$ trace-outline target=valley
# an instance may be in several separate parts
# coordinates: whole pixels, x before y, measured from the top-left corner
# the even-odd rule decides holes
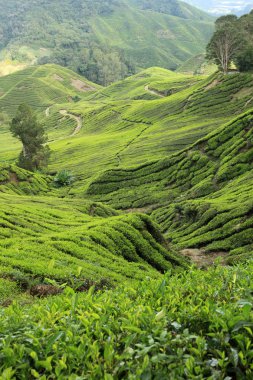
[[[252,74],[236,74],[226,77],[216,73],[209,77],[185,75],[153,67],[104,89],[82,79],[82,88],[72,87],[77,74],[55,65],[34,68],[0,79],[0,86],[4,91],[8,83],[16,84],[0,98],[0,109],[5,109],[1,130],[4,143],[0,149],[0,160],[5,163],[5,176],[2,180],[1,191],[8,204],[9,194],[19,194],[27,197],[32,194],[39,197],[37,202],[45,202],[41,196],[52,196],[53,204],[61,196],[62,207],[67,207],[71,199],[86,202],[94,202],[94,209],[102,202],[112,207],[111,212],[122,214],[122,221],[130,216],[124,212],[146,213],[155,221],[171,246],[172,251],[166,260],[176,260],[183,265],[185,259],[179,254],[182,250],[199,248],[208,254],[219,252],[226,254],[225,261],[234,262],[241,257],[248,257],[252,247],[251,235],[252,229],[252,205],[250,201],[252,174],[251,154],[252,92]],[[27,177],[26,172],[15,169],[14,163],[20,149],[19,143],[12,143],[12,150],[6,148],[13,139],[5,123],[15,112],[15,106],[7,107],[11,92],[15,93],[17,105],[22,101],[18,97],[18,88],[22,88],[22,98],[33,106],[36,98],[37,112],[45,123],[52,155],[49,168],[51,175],[62,169],[72,172],[75,179],[71,186],[58,189],[54,188],[49,176],[36,175]],[[3,223],[3,237],[12,236],[14,231],[10,234]],[[36,95],[30,96],[34,80],[36,84]],[[53,272],[62,264],[55,260]],[[3,248],[3,257],[9,257],[9,253],[5,253],[6,239]],[[164,263],[160,269],[164,270],[168,264]],[[28,227],[28,236],[33,233]],[[28,240],[28,246],[32,245],[32,241]],[[13,202],[19,199],[12,196]],[[40,274],[46,273],[46,267]]]
[[[247,67],[236,67],[237,55],[225,73],[214,61],[207,62],[204,49],[213,29],[212,17],[182,2],[161,0],[91,1],[68,0],[51,2],[25,1],[19,6],[12,0],[6,5],[0,0],[1,18],[7,15],[8,22],[2,31],[2,58],[12,55],[11,63],[20,66],[0,79],[0,380],[66,380],[147,380],[248,380],[252,379],[253,277],[253,74],[250,60]],[[234,25],[246,28],[247,44],[242,57],[251,57],[251,15]],[[135,68],[127,61],[133,59]]]

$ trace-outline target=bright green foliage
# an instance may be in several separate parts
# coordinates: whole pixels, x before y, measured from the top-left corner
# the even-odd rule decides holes
[[[253,249],[252,242],[253,225],[252,212],[252,159],[253,155],[252,146],[252,132],[253,114],[251,110],[205,138],[200,140],[188,149],[165,159],[133,168],[107,171],[91,184],[88,189],[88,194],[93,195],[93,199],[99,200],[110,204],[117,208],[142,208],[151,213],[153,208],[157,208],[152,215],[159,223],[169,239],[182,249],[191,247],[204,248],[210,251],[223,251],[238,255],[244,254],[247,258]]]
[[[251,134],[252,112],[245,113],[252,105],[252,75],[248,73],[228,75],[214,74],[210,78],[178,74],[160,68],[151,68],[123,81],[93,92],[80,92],[82,99],[77,103],[56,104],[48,108],[44,107],[41,116],[47,128],[52,152],[52,160],[49,168],[52,173],[58,172],[63,168],[72,173],[76,179],[72,186],[57,190],[54,187],[54,193],[62,196],[92,197],[95,201],[103,201],[119,209],[138,210],[152,214],[152,218],[159,222],[162,230],[178,249],[189,248],[198,248],[232,253],[230,261],[246,257],[252,252],[250,242],[251,226],[247,216],[251,206],[246,200],[250,195],[252,160]],[[45,66],[36,70],[37,75],[41,78],[43,74],[48,83],[65,83],[66,92],[71,88],[71,79],[75,74],[55,66]],[[5,128],[5,118],[1,127],[4,144],[0,146],[0,158],[15,158],[17,150]],[[20,184],[24,189],[10,181],[8,173],[4,191],[11,189],[21,194],[40,193],[39,186],[30,184],[27,180]],[[77,125],[77,118],[82,127],[77,134],[73,135]],[[49,190],[48,182],[41,189],[42,194]],[[228,190],[233,203],[224,199]],[[63,82],[53,78],[66,77]],[[225,222],[229,222],[226,229],[221,228]],[[246,222],[237,221],[246,217]],[[6,149],[13,145],[13,150]]]
[[[8,299],[11,300],[15,299],[15,297],[20,291],[16,282],[5,279],[0,278],[0,308]],[[8,306],[8,304],[5,305]]]
[[[88,194],[99,195],[101,200],[110,200],[110,203],[121,208],[144,206],[154,204],[160,204],[167,200],[168,201],[178,195],[182,196],[182,192],[185,192],[185,198],[189,197],[195,198],[204,196],[218,190],[229,181],[236,178],[240,175],[249,172],[252,168],[252,127],[253,113],[250,111],[209,135],[188,148],[168,158],[161,160],[147,163],[140,166],[126,169],[117,169],[105,171],[100,177],[90,184]],[[117,205],[118,199],[124,199],[124,204],[122,201]]]
[[[55,140],[50,144],[52,151],[52,171],[58,171],[63,167],[77,175],[79,179],[75,184],[71,192],[78,195],[83,194],[89,180],[100,172],[110,168],[134,166],[165,157],[186,148],[196,141],[250,107],[252,103],[252,76],[248,74],[236,74],[225,77],[216,75],[209,78],[195,77],[188,75],[176,74],[162,69],[148,69],[133,77],[102,90],[75,104],[57,105],[50,108],[50,116],[45,121],[48,127],[50,140]],[[75,127],[72,118],[68,116],[63,116],[58,112],[64,108],[70,113],[82,117],[82,128],[76,137],[69,138]],[[66,156],[70,157],[66,166]],[[146,86],[154,93],[145,90]]]
[[[89,92],[71,90],[73,73],[60,69],[65,79],[60,81],[57,66],[46,66],[34,72],[50,89],[54,81],[64,83],[65,98],[60,97],[56,103],[52,97],[37,104],[37,114],[46,126],[53,154],[49,168],[52,177],[28,172],[8,163],[15,157],[19,147],[13,143],[6,127],[6,113],[0,117],[1,132],[0,158],[8,162],[0,166],[0,288],[1,306],[7,306],[14,300],[12,307],[0,310],[0,376],[6,379],[137,379],[252,379],[252,268],[253,198],[252,156],[253,148],[252,74],[225,75],[215,74],[208,78],[178,74],[159,68],[149,69],[105,89],[95,87]],[[241,264],[233,267],[216,264],[209,270],[189,269],[189,260],[179,253],[184,249],[201,251],[203,256],[223,255],[225,264]],[[49,284],[63,290],[64,294],[40,302],[32,298],[34,287]],[[73,185],[55,189],[53,178],[64,167],[76,177]],[[103,281],[113,288],[95,295]],[[79,294],[90,284],[94,284],[87,294]],[[73,96],[80,96],[80,101],[72,103]],[[81,84],[77,77],[74,85]],[[35,303],[27,307],[26,302]]]
[[[240,260],[246,260],[253,255],[252,233],[253,229],[253,222],[252,213],[253,207],[252,198],[253,194],[252,189],[253,180],[252,171],[249,174],[243,175],[237,180],[231,182],[219,191],[213,193],[208,196],[195,200],[182,201],[160,208],[153,213],[153,217],[159,222],[166,237],[175,245],[180,249],[187,247],[198,248],[204,248],[208,258],[209,252],[221,252],[228,253],[227,258],[227,263],[234,263]]]
[[[54,179],[54,182],[57,187],[68,186],[74,181],[74,178],[72,174],[68,171],[64,169],[57,173],[57,174]]]
[[[23,169],[16,166],[17,165],[0,164],[0,193],[10,193],[23,195],[24,194],[30,195],[43,194],[47,193],[50,189],[51,178],[47,176],[36,173],[29,172]]]
[[[187,262],[181,256],[167,250],[166,243],[157,227],[148,216],[138,214],[120,215],[115,211],[106,206],[88,201],[40,197],[35,198],[2,194],[0,198],[1,209],[0,216],[0,272],[2,278],[10,278],[18,282],[20,277],[31,283],[44,283],[48,277],[61,283],[67,282],[71,287],[88,279],[96,281],[105,278],[117,283],[125,279],[140,280],[147,275],[154,278],[159,276],[159,272],[164,272],[176,266],[186,266]]]
[[[16,378],[23,379],[34,378],[49,379],[141,379],[145,378],[178,380],[199,379],[251,379],[253,374],[252,361],[253,348],[252,343],[253,316],[252,307],[253,265],[250,261],[247,265],[231,268],[218,266],[205,271],[191,269],[191,271],[172,276],[169,274],[157,280],[145,279],[137,285],[126,284],[101,294],[94,294],[92,288],[88,294],[78,295],[66,288],[65,295],[37,303],[31,307],[14,305],[8,309],[1,311],[0,342],[1,357],[0,368],[5,378],[12,379]]]
[[[21,104],[18,109],[16,116],[12,120],[10,126],[10,130],[13,136],[18,138],[22,143],[22,151],[19,156],[19,160],[18,165],[22,168],[32,171],[41,169],[48,165],[50,153],[49,147],[45,144],[47,141],[47,137],[45,134],[44,126],[38,122],[37,118],[35,114],[31,108],[26,104]]]

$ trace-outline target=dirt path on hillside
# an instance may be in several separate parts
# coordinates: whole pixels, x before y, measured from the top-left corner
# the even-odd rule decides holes
[[[147,91],[152,94],[160,97],[163,98],[165,97],[163,94],[158,91],[154,90],[151,90],[147,84],[145,87],[145,91]]]
[[[142,128],[142,129],[132,140],[128,141],[128,143],[119,150],[115,157],[117,161],[117,167],[120,166],[121,162],[121,156],[124,151],[129,148],[132,144],[136,142],[136,140],[140,138],[144,132],[145,133],[151,126],[152,128],[152,123],[148,122],[135,120],[131,120],[127,118],[122,117],[122,114],[119,112],[113,109],[112,108],[112,112],[118,115],[121,120],[129,123],[142,125],[146,126]]]
[[[207,267],[213,265],[217,259],[220,259],[220,263],[225,266],[225,259],[227,256],[227,254],[223,252],[206,252],[202,249],[185,249],[180,252],[183,256],[190,258],[198,267]]]
[[[245,109],[253,100],[253,97],[249,99],[244,106]]]
[[[73,132],[70,136],[71,137],[72,137],[79,133],[82,128],[82,120],[81,116],[77,116],[73,114],[67,112],[67,110],[60,110],[59,113],[64,116],[67,116],[73,119],[77,122],[77,125]]]

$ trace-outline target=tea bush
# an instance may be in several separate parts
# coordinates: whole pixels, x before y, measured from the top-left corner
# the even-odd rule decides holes
[[[37,302],[32,306],[21,307],[16,304],[0,312],[1,323],[0,328],[0,370],[4,379],[78,379],[188,379],[251,379],[253,374],[252,357],[253,349],[252,340],[253,318],[252,306],[253,266],[252,262],[232,268],[218,266],[202,271],[193,268],[189,271],[175,275],[168,274],[157,280],[146,278],[136,286],[126,283],[114,289],[97,294],[92,287],[87,294],[76,294],[70,289],[66,289],[64,295]]]

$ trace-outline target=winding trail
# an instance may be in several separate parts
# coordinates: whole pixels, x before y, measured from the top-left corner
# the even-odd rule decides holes
[[[73,132],[70,136],[71,137],[72,137],[79,133],[82,128],[83,125],[81,116],[78,116],[71,113],[68,113],[68,111],[64,109],[63,109],[58,112],[63,116],[66,116],[75,120],[77,124],[77,125]],[[50,112],[51,106],[50,106],[45,110],[45,114],[47,118],[48,117],[50,116]]]
[[[147,91],[152,94],[160,97],[163,98],[166,96],[164,95],[158,91],[154,90],[152,90],[148,87],[150,86],[148,85],[145,86],[145,91]]]
[[[59,113],[64,116],[67,116],[73,119],[77,122],[77,125],[73,132],[70,136],[71,137],[72,137],[79,133],[82,128],[82,120],[81,116],[77,116],[73,114],[67,112],[67,110],[60,110]]]

